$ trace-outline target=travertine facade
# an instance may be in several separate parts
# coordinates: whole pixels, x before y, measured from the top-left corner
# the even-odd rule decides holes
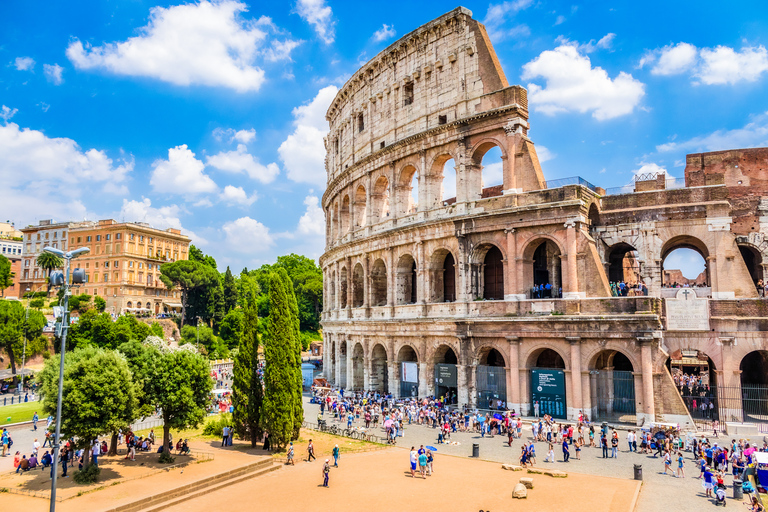
[[[622,408],[640,422],[660,418],[684,422],[689,419],[666,369],[671,352],[695,348],[708,356],[723,388],[740,385],[739,364],[750,351],[766,349],[765,327],[754,319],[717,316],[740,298],[760,305],[754,283],[768,257],[761,201],[740,204],[755,204],[760,227],[743,236],[733,230],[734,192],[727,184],[693,183],[687,188],[666,191],[664,179],[636,184],[636,193],[613,195],[580,179],[545,182],[529,132],[526,89],[508,85],[483,26],[461,7],[407,34],[359,70],[341,89],[327,113],[331,133],[326,137],[328,186],[323,198],[328,244],[320,262],[324,272],[324,369],[330,381],[348,389],[369,389],[423,396],[456,392],[458,402],[486,406],[493,397],[530,414],[537,391],[530,378],[543,368],[561,369],[565,376],[563,416],[575,417],[581,409],[596,418]],[[696,291],[711,300],[711,331],[666,332],[664,300],[675,298],[672,290],[662,288],[663,262],[667,254],[680,246],[696,249],[707,261],[707,286]],[[483,155],[494,146],[502,150],[503,186],[483,187]],[[646,283],[648,296],[611,297],[609,277],[631,270],[625,281]],[[456,198],[443,199],[444,163],[455,161]],[[415,367],[418,382],[408,382]]]

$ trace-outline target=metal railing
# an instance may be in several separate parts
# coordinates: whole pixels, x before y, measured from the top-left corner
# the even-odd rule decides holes
[[[583,178],[578,176],[573,176],[575,177],[570,177],[546,181],[544,186],[548,189],[557,188],[569,185],[582,185],[588,188],[593,191],[597,191],[597,187]]]

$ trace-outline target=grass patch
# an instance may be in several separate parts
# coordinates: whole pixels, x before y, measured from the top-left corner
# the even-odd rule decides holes
[[[43,423],[43,427],[45,424],[45,417],[42,408],[42,402],[27,402],[13,405],[0,406],[0,426],[15,423],[27,421],[31,421],[35,411],[37,411],[40,418]],[[0,398],[0,403],[2,403],[2,398]]]

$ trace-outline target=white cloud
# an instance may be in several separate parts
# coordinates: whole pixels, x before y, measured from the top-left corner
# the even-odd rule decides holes
[[[255,192],[250,196],[248,196],[242,187],[235,187],[231,185],[227,185],[224,189],[220,196],[221,199],[227,203],[234,205],[249,206],[257,200],[257,195]]]
[[[326,183],[325,163],[325,150],[323,138],[328,131],[328,124],[325,118],[326,111],[338,91],[336,86],[331,85],[320,90],[316,96],[310,103],[293,109],[294,123],[295,129],[278,148],[278,152],[290,179],[294,181],[312,183],[324,188]]]
[[[0,109],[0,118],[1,118],[6,122],[10,120],[18,111],[18,109],[11,109],[11,108],[4,105],[2,105],[2,109]]]
[[[496,4],[490,4],[483,22],[490,37],[495,42],[500,42],[507,38],[524,37],[530,34],[529,28],[525,25],[521,25],[511,26],[511,20],[518,12],[527,8],[533,3],[533,0],[511,0]]]
[[[708,85],[717,84],[734,84],[742,81],[749,82],[754,82],[764,73],[768,70],[768,51],[764,46],[742,48],[740,53],[731,48],[723,46],[719,46],[713,49],[703,48],[700,53],[702,62],[696,76],[703,83]]]
[[[245,144],[239,144],[236,151],[221,152],[207,158],[207,165],[214,167],[225,172],[237,173],[246,172],[250,177],[263,183],[271,183],[279,173],[279,169],[276,163],[271,163],[265,166],[257,161],[247,150]]]
[[[325,0],[298,0],[296,6],[296,11],[300,17],[312,26],[320,39],[327,44],[333,43],[335,37],[335,23],[332,18],[332,11],[330,7],[326,5]]]
[[[198,3],[167,7],[154,7],[150,10],[149,23],[139,30],[139,35],[122,42],[107,43],[101,46],[91,47],[77,40],[71,42],[66,52],[70,60],[80,69],[103,69],[119,75],[150,77],[174,84],[185,86],[193,84],[230,88],[240,92],[257,91],[265,80],[265,72],[254,64],[260,56],[270,61],[290,58],[290,52],[298,43],[286,41],[268,43],[269,32],[277,29],[269,18],[263,17],[257,20],[244,19],[240,14],[248,10],[245,4],[231,0],[213,1],[202,0]]]
[[[213,180],[202,172],[205,166],[203,162],[195,158],[195,154],[185,145],[169,148],[169,155],[167,160],[158,159],[152,165],[153,169],[150,179],[150,183],[156,192],[191,195],[205,193],[215,192],[218,188]]]
[[[714,151],[741,148],[763,147],[768,146],[768,111],[757,116],[742,128],[730,130],[719,130],[707,135],[692,138],[686,141],[665,143],[656,147],[658,152],[669,152],[673,151],[684,152]]]
[[[530,80],[540,77],[546,81],[545,87],[532,83],[528,84],[529,100],[536,110],[551,115],[562,112],[575,111],[582,113],[591,112],[593,117],[598,120],[605,120],[631,113],[645,94],[643,84],[625,72],[620,72],[616,78],[611,79],[606,71],[599,67],[592,67],[590,59],[586,56],[580,54],[574,45],[562,45],[553,50],[544,51],[536,58],[523,66],[522,79]]]
[[[305,198],[304,203],[307,207],[305,212],[299,220],[298,229],[298,233],[304,235],[309,235],[324,236],[325,232],[325,219],[324,214],[320,206],[318,196],[310,195]]]
[[[263,252],[269,250],[275,243],[274,239],[270,232],[269,228],[256,220],[246,216],[233,221],[225,223],[222,228],[225,234],[228,246],[234,251],[244,253]]]
[[[22,71],[28,70],[30,71],[34,68],[35,62],[31,57],[17,57],[14,62],[14,64],[17,70]]]
[[[676,45],[663,47],[660,52],[660,55],[656,64],[651,70],[652,74],[659,75],[672,75],[682,73],[691,69],[696,63],[698,52],[696,47],[687,43],[682,42]],[[643,60],[640,65],[644,65]]]
[[[548,148],[542,145],[536,145],[536,151],[538,158],[539,162],[542,163],[554,159],[557,155],[549,150]]]
[[[45,75],[48,81],[55,85],[59,85],[63,83],[63,78],[62,76],[63,72],[63,68],[57,64],[50,65],[45,63],[43,66]]]
[[[381,42],[391,38],[396,35],[396,31],[392,25],[383,24],[382,27],[373,34],[372,39],[377,42]]]

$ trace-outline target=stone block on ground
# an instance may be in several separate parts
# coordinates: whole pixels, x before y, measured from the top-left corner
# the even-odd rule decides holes
[[[506,470],[515,471],[522,471],[523,468],[521,466],[510,464],[502,464],[502,469]]]
[[[521,483],[517,483],[515,487],[512,494],[514,499],[515,498],[527,498],[527,489],[525,485]]]
[[[520,478],[519,483],[524,485],[526,488],[531,489],[533,488],[533,479],[529,477],[524,477]]]

